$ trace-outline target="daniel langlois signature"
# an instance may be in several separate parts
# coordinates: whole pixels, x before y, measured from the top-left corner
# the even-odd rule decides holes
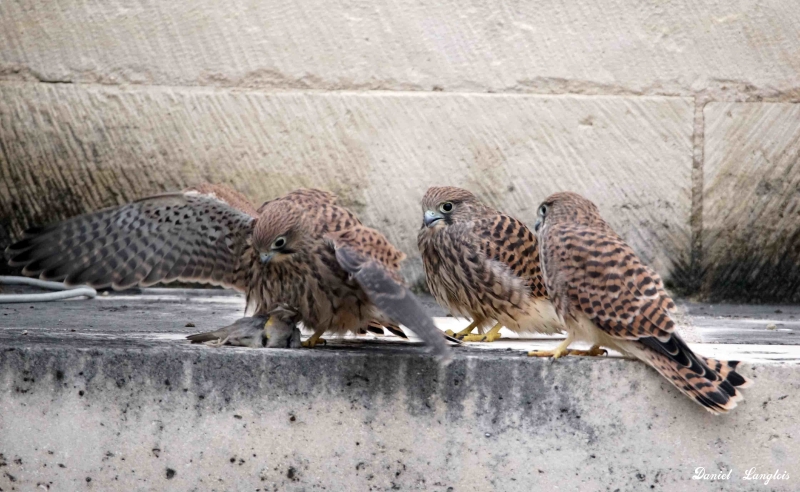
[[[781,471],[776,469],[774,472],[760,472],[755,466],[744,471],[744,473],[741,477],[742,480],[755,481],[761,481],[764,485],[768,485],[771,480],[789,480],[790,476],[787,471]],[[707,472],[704,467],[696,467],[692,480],[730,480],[733,473],[733,468],[727,471]]]

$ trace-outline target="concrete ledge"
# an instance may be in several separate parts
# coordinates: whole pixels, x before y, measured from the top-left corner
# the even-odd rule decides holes
[[[149,490],[163,488],[178,490],[455,490],[680,490],[797,490],[800,485],[800,445],[796,442],[800,367],[795,346],[692,345],[704,355],[734,355],[757,361],[742,370],[756,384],[745,391],[745,401],[728,416],[714,417],[683,396],[644,364],[616,358],[541,360],[524,356],[532,341],[522,340],[457,348],[454,362],[443,370],[415,344],[382,340],[332,340],[327,347],[311,350],[261,350],[189,346],[182,338],[186,333],[219,325],[240,314],[241,298],[220,292],[191,298],[191,291],[178,291],[168,300],[160,288],[161,300],[126,294],[97,300],[0,307],[0,489],[27,490],[40,486],[54,490]],[[798,310],[787,306],[763,319],[782,327],[766,331],[751,310],[714,307],[696,318],[700,338],[712,332],[721,341],[727,333],[707,326],[714,319],[723,324],[741,315],[749,324],[732,328],[760,344],[794,339]],[[761,473],[789,472],[789,481],[753,482],[740,478],[753,466]],[[733,470],[729,483],[691,480],[697,466],[712,472]]]
[[[139,490],[158,488],[214,490],[247,489],[273,490],[323,488],[338,490],[395,489],[448,490],[528,490],[533,486],[565,490],[633,490],[644,486],[659,490],[718,490],[721,484],[692,481],[693,469],[734,470],[730,485],[742,490],[764,490],[763,484],[742,481],[736,476],[754,466],[765,472],[789,470],[791,481],[770,483],[771,490],[797,490],[800,456],[796,433],[800,365],[760,365],[746,371],[756,385],[746,393],[747,401],[728,416],[713,418],[641,364],[618,359],[546,361],[501,352],[463,351],[445,371],[409,346],[347,348],[307,351],[226,349],[138,344],[53,344],[37,341],[15,344],[4,339],[0,355],[0,407],[3,450],[2,487],[30,489],[43,483],[55,491],[89,488]]]

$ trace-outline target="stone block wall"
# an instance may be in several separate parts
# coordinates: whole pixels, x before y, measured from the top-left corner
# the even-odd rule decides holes
[[[382,230],[409,255],[405,275],[414,284],[422,277],[414,238],[421,222],[420,198],[430,184],[452,184],[469,188],[497,207],[532,223],[538,202],[554,190],[571,189],[596,201],[609,221],[677,290],[710,298],[800,302],[800,35],[800,11],[787,1],[693,3],[687,0],[631,2],[406,2],[247,0],[174,2],[120,1],[89,3],[70,0],[58,3],[0,2],[0,247],[10,243],[26,227],[204,181],[226,182],[259,201],[304,185],[335,190],[369,224]]]

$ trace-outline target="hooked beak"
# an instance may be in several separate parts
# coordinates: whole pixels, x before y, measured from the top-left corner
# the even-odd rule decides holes
[[[260,256],[260,260],[262,264],[268,264],[274,256],[274,252],[271,252],[267,253],[261,253]]]
[[[542,219],[538,217],[534,225],[534,232],[538,232],[542,224]]]
[[[431,210],[427,210],[424,214],[423,220],[426,227],[430,227],[440,220],[445,219],[442,215],[436,212]]]

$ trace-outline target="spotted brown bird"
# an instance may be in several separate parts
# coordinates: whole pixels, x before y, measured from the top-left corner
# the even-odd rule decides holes
[[[493,341],[500,338],[499,331],[504,326],[516,332],[559,333],[563,328],[547,296],[540,270],[536,237],[522,222],[481,203],[470,191],[454,187],[433,187],[428,189],[422,200],[423,224],[417,238],[429,289],[439,303],[453,314],[471,318],[472,322],[461,332],[450,334],[468,341]],[[483,329],[492,326],[488,333],[482,335]],[[480,332],[476,335],[469,335],[476,328]]]
[[[666,291],[659,275],[643,263],[619,235],[601,218],[598,208],[590,201],[575,193],[565,192],[551,195],[540,205],[535,229],[539,242],[546,288],[559,316],[565,321],[568,338],[554,350],[539,354],[560,357],[574,340],[617,350],[625,355],[642,360],[654,368],[682,392],[714,414],[724,413],[735,407],[742,396],[737,388],[746,386],[750,382],[736,371],[738,361],[718,361],[695,354],[674,330],[676,326],[670,314],[677,308]]]
[[[207,283],[235,289],[246,293],[247,311],[255,316],[266,316],[273,304],[282,303],[297,311],[303,324],[315,330],[305,345],[314,347],[323,333],[343,334],[362,330],[377,323],[402,324],[412,330],[441,357],[449,352],[444,338],[415,296],[403,284],[397,268],[406,255],[394,248],[382,234],[363,225],[350,211],[338,205],[335,195],[324,191],[301,189],[267,202],[257,209],[243,195],[223,186],[205,185],[183,192],[158,195],[28,231],[24,238],[7,249],[11,265],[22,265],[24,274],[74,285],[87,284],[97,288],[108,287],[118,289],[175,281]]]

